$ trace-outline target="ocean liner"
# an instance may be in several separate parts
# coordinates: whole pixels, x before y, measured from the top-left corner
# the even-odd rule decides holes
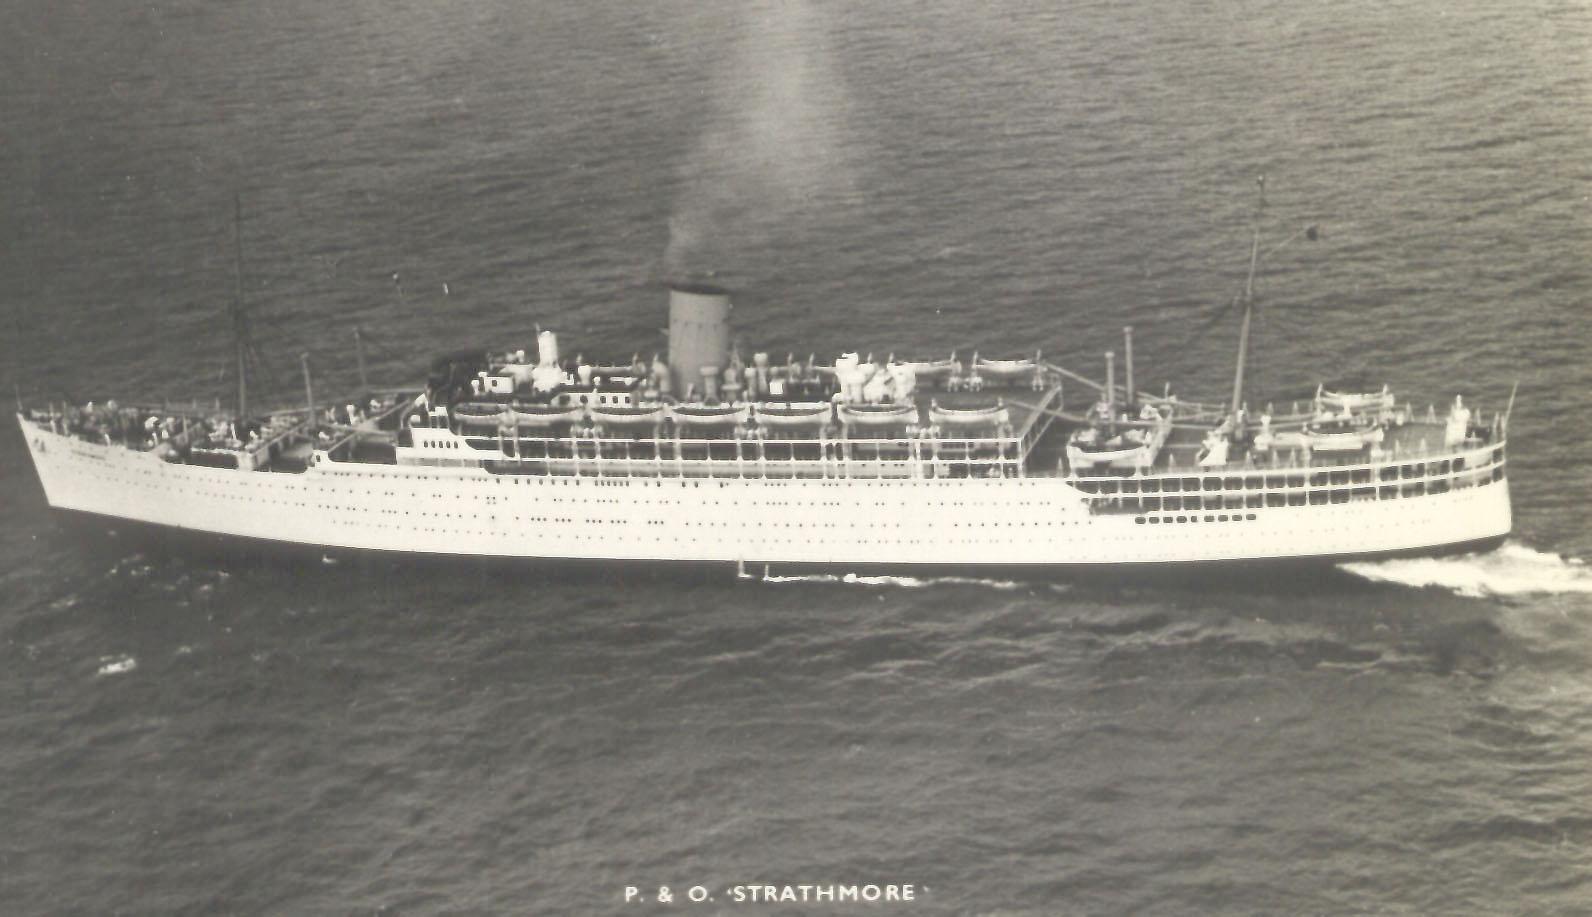
[[[1501,539],[1512,527],[1505,462],[1506,411],[1487,420],[1457,399],[1443,414],[1399,404],[1391,392],[1326,392],[1286,411],[1250,413],[1240,401],[1216,407],[1135,390],[1129,328],[1122,385],[1109,353],[1105,383],[1096,382],[1035,355],[1019,359],[869,359],[846,353],[830,364],[754,353],[746,363],[729,347],[729,296],[713,287],[681,286],[672,289],[668,359],[606,366],[565,360],[556,333],[540,331],[533,356],[520,349],[458,354],[436,360],[423,390],[361,394],[355,401],[259,414],[105,402],[24,410],[17,417],[51,507],[208,533],[334,548],[463,555],[873,566],[1067,566],[1357,557],[1463,549]],[[1085,406],[1077,411],[1071,389],[1083,389]]]
[[[306,366],[306,403],[290,410],[250,411],[245,344],[239,334],[236,404],[227,412],[109,401],[19,409],[18,420],[51,507],[196,532],[318,547],[439,555],[889,568],[1201,565],[1250,561],[1323,561],[1472,549],[1499,542],[1512,528],[1504,451],[1509,409],[1485,416],[1456,398],[1441,411],[1401,404],[1390,391],[1317,393],[1283,409],[1249,410],[1243,392],[1258,232],[1246,292],[1232,400],[1208,405],[1136,388],[1131,329],[1124,329],[1123,380],[1109,352],[1103,382],[1069,370],[1037,353],[999,360],[959,351],[937,360],[846,353],[830,361],[740,353],[731,345],[731,296],[713,285],[677,284],[669,292],[668,354],[609,365],[568,359],[557,333],[537,330],[530,352],[520,342],[437,358],[424,385],[316,404]],[[240,294],[234,328],[246,331]]]

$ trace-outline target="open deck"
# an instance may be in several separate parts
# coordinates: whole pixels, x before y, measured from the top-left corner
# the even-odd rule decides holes
[[[1006,402],[998,392],[936,392],[915,402],[915,410],[884,422],[847,423],[842,405],[823,421],[797,427],[759,426],[754,406],[749,423],[699,428],[675,423],[609,427],[588,421],[560,424],[557,428],[528,430],[491,421],[452,418],[444,425],[410,428],[400,437],[401,463],[444,466],[477,465],[493,473],[610,476],[825,478],[1023,476],[1028,473],[1030,454],[1058,417],[1059,385],[1039,391],[1027,390],[1021,404]],[[945,421],[946,412],[996,410],[1000,413]]]

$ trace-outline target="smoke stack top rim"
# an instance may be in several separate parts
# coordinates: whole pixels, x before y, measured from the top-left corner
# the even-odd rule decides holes
[[[731,291],[726,287],[710,283],[697,281],[671,281],[667,283],[669,291],[692,295],[721,296],[727,297],[731,295]]]

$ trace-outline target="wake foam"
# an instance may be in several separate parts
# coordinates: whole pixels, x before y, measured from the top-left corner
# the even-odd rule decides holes
[[[1016,581],[953,576],[919,578],[909,576],[842,574],[777,575],[766,572],[757,579],[765,583],[839,583],[853,585],[880,586],[917,589],[941,585],[971,585],[1005,591],[1020,589],[1023,584]]]
[[[1394,583],[1415,587],[1441,587],[1463,596],[1477,598],[1548,593],[1571,593],[1592,594],[1592,571],[1581,560],[1535,550],[1522,544],[1509,542],[1492,552],[1440,558],[1417,558],[1339,564],[1340,569],[1372,581]]]

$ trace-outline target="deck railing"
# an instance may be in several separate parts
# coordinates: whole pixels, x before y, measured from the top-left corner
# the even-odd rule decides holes
[[[1170,470],[1142,476],[1071,477],[1068,481],[1085,495],[1093,511],[1108,513],[1168,513],[1311,505],[1417,497],[1494,484],[1505,478],[1506,444],[1502,441],[1423,451],[1420,455],[1388,453],[1374,460],[1342,465],[1234,469]]]
[[[497,474],[567,475],[601,477],[679,477],[855,479],[969,477],[993,476],[1018,477],[1026,474],[1026,458],[1040,431],[1030,430],[1022,436],[953,438],[929,437],[778,439],[755,437],[723,438],[616,438],[572,433],[561,437],[464,436],[474,455],[465,459],[457,453],[423,452],[406,457],[407,463],[443,466],[478,466]]]

